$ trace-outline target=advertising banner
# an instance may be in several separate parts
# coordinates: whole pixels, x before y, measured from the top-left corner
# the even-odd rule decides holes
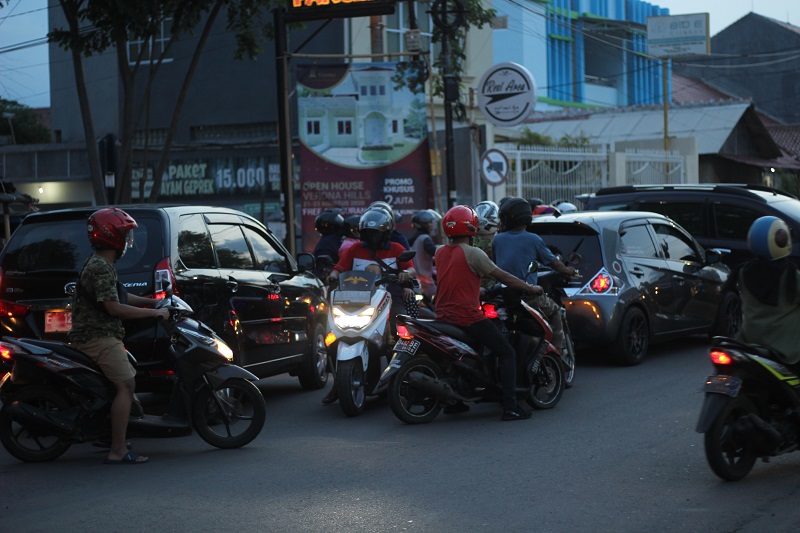
[[[426,70],[423,64],[409,62],[405,63],[359,63],[335,65],[299,65],[296,71],[298,86],[298,120],[300,152],[303,249],[312,252],[320,236],[314,229],[314,219],[323,209],[338,208],[343,216],[360,215],[372,201],[387,201],[403,218],[399,230],[409,234],[411,213],[429,207],[430,192],[430,170],[424,88]]]

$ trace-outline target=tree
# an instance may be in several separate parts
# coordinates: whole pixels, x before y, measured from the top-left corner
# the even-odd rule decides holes
[[[162,63],[176,41],[192,34],[202,21],[202,29],[175,102],[171,119],[155,176],[150,200],[157,201],[162,176],[168,162],[169,154],[184,100],[211,29],[223,7],[228,7],[228,28],[234,30],[237,43],[236,57],[253,56],[259,51],[259,43],[268,33],[263,29],[264,8],[270,6],[272,0],[142,0],[135,2],[120,0],[59,0],[68,27],[55,29],[48,34],[52,40],[71,52],[73,62],[95,195],[97,203],[106,203],[105,192],[83,68],[83,57],[101,53],[112,47],[115,49],[122,93],[122,107],[116,196],[113,200],[117,203],[129,202],[131,198],[133,139],[146,110],[154,80]],[[158,53],[154,53],[154,44],[165,23],[169,29],[169,39]],[[143,75],[143,64],[148,64],[144,94],[136,95],[137,80]],[[130,57],[127,44],[130,38],[143,42],[136,57]]]
[[[0,136],[8,136],[12,137],[15,144],[29,144],[50,143],[50,133],[47,127],[42,123],[40,118],[33,109],[17,102],[0,98],[0,132]]]

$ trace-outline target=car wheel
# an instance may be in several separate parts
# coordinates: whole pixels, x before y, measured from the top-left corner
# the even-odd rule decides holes
[[[732,337],[736,335],[741,327],[742,317],[741,301],[739,295],[733,292],[726,292],[719,305],[716,319],[710,331],[710,337],[719,336]]]
[[[642,311],[636,307],[632,307],[627,310],[622,319],[616,341],[612,347],[613,355],[621,364],[630,366],[637,365],[641,363],[647,351],[649,344],[649,329],[646,317]]]
[[[307,390],[317,390],[323,388],[326,384],[328,380],[328,352],[325,343],[325,338],[326,332],[323,324],[317,322],[314,327],[314,331],[310,343],[308,353],[305,360],[302,364],[302,368],[298,373],[298,378],[302,387]]]

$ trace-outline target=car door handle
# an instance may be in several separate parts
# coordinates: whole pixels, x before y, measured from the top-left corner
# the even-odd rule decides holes
[[[676,275],[673,275],[671,279],[681,285],[685,284],[686,283],[686,279],[684,277]]]
[[[630,273],[635,276],[639,277],[643,277],[645,274],[643,270],[637,267],[630,269]]]
[[[233,293],[237,292],[238,291],[239,283],[234,280],[230,280],[226,281],[226,287]]]

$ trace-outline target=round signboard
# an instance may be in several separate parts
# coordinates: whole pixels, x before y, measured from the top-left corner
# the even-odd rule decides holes
[[[516,63],[506,62],[494,66],[483,75],[478,86],[478,105],[483,113],[491,123],[497,126],[514,126],[524,121],[534,108],[537,100],[536,87],[533,77],[525,67]]]
[[[502,151],[495,149],[489,149],[481,156],[481,176],[486,183],[492,186],[497,186],[505,182],[508,174],[509,164],[507,157]]]

